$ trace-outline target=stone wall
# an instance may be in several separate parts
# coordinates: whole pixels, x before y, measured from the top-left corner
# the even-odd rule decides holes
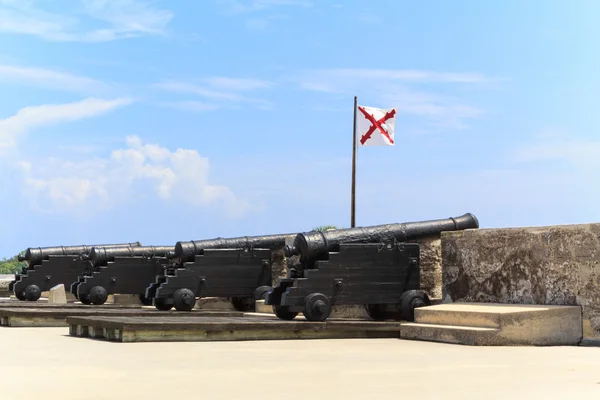
[[[441,236],[441,244],[443,275],[442,295],[444,302],[485,302],[554,305],[582,305],[584,324],[584,337],[600,337],[600,224],[583,224],[542,227],[468,230],[460,232],[444,232]]]
[[[438,299],[442,297],[442,265],[441,242],[440,235],[434,236],[413,241],[412,242],[420,244],[421,288],[431,299]]]
[[[3,279],[5,280],[0,280],[0,297],[8,297],[13,294],[8,289],[9,285],[12,280],[13,279],[7,280],[9,279]]]

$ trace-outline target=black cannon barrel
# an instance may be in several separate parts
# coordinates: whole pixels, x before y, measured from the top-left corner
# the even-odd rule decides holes
[[[478,228],[479,223],[476,217],[469,212],[459,217],[426,221],[390,224],[325,231],[312,231],[296,235],[292,247],[286,246],[284,251],[287,258],[298,254],[302,263],[317,259],[324,254],[339,249],[339,243],[373,243],[412,240],[437,234],[443,231],[451,231]]]
[[[293,238],[296,234],[277,234],[273,235],[253,236],[248,236],[229,238],[218,238],[196,241],[176,242],[173,258],[177,259],[181,263],[194,261],[196,255],[202,255],[205,249],[245,248],[260,248],[274,250],[279,249],[284,247],[286,238]]]
[[[59,246],[30,248],[27,249],[24,256],[19,256],[18,261],[27,261],[30,266],[38,265],[43,260],[47,260],[49,256],[54,255],[65,255],[63,256],[75,255],[88,254],[93,247],[101,246],[102,247],[130,247],[141,246],[141,242],[135,242],[131,243],[120,243],[116,244],[94,245]]]
[[[109,262],[114,261],[115,257],[164,257],[169,253],[174,251],[174,247],[172,246],[146,246],[124,247],[106,247],[94,246],[91,250],[89,254],[81,256],[83,260],[87,260],[94,266],[105,266]]]

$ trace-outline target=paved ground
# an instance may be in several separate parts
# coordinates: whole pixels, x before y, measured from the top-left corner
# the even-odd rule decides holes
[[[20,398],[54,400],[155,399],[297,399],[449,399],[545,399],[600,398],[600,348],[568,347],[536,348],[482,348],[388,339],[358,340],[331,340],[207,343],[113,343],[69,337],[67,328],[0,328],[0,339],[2,343],[2,399]]]

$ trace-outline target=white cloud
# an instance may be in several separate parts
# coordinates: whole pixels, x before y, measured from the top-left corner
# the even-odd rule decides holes
[[[85,153],[90,154],[94,153],[94,152],[98,151],[99,147],[98,146],[88,145],[60,145],[62,146],[57,146],[57,149],[62,150],[64,150],[81,154]]]
[[[59,14],[43,10],[36,6],[36,2],[31,0],[1,0],[0,5],[0,32],[34,35],[50,41],[62,41],[101,42],[147,35],[163,34],[168,24],[174,16],[171,12],[154,8],[149,1],[141,0],[81,0],[82,10],[74,9],[71,15]],[[92,30],[86,30],[80,26],[89,21],[82,21],[80,17],[83,13],[93,21],[105,23],[103,28]]]
[[[177,81],[165,81],[156,85],[159,88],[168,91],[192,94],[215,100],[229,100],[238,101],[243,99],[243,97],[236,94],[218,91],[200,86],[192,83]]]
[[[55,159],[38,160],[34,163],[22,164],[20,170],[23,175],[24,191],[31,206],[39,212],[54,213],[76,212],[80,210],[90,212],[109,209],[129,203],[135,204],[156,198],[176,204],[184,204],[196,207],[218,206],[222,207],[227,216],[233,218],[241,216],[249,210],[249,204],[237,198],[228,187],[209,183],[209,160],[199,155],[197,151],[189,149],[178,149],[173,151],[155,144],[144,143],[138,136],[129,136],[126,141],[126,148],[113,150],[107,158],[96,157],[79,162],[72,162]]]
[[[498,81],[495,79],[491,79],[481,74],[475,73],[450,73],[429,71],[413,70],[369,69],[358,68],[338,68],[334,69],[329,69],[307,70],[298,74],[297,77],[301,84],[309,83],[309,84],[330,82],[339,84],[344,83],[348,80],[355,80],[362,85],[364,81],[394,82],[407,83],[488,83]]]
[[[424,90],[414,87],[420,84],[462,84],[479,85],[488,84],[498,81],[476,73],[456,73],[410,70],[370,69],[351,68],[342,68],[338,69],[308,70],[294,75],[290,79],[302,90],[313,91],[337,95],[351,96],[356,95],[372,103],[379,103],[383,108],[394,107],[398,108],[398,112],[426,118],[431,126],[452,129],[461,129],[467,127],[467,120],[473,119],[482,115],[484,111],[470,105],[464,104],[462,100],[449,95],[441,95],[432,90]]]
[[[210,77],[203,80],[205,82],[214,87],[229,90],[245,91],[257,89],[268,88],[272,87],[274,83],[267,81],[254,79],[238,78],[222,77],[216,76],[218,77]]]
[[[119,98],[112,100],[108,100],[93,98],[88,98],[81,101],[63,104],[49,104],[37,106],[26,107],[20,110],[14,115],[6,119],[0,120],[0,154],[5,153],[14,148],[17,144],[19,139],[31,130],[42,126],[46,126],[64,122],[69,122],[104,114],[118,108],[131,104],[133,100],[125,98]]]
[[[235,92],[244,92],[257,89],[271,87],[270,83],[265,81],[249,79],[239,79],[219,77],[214,77],[201,80],[205,85],[188,82],[170,80],[162,82],[156,85],[159,88],[166,91],[195,95],[210,100],[211,107],[233,107],[238,103],[252,104],[255,107],[261,109],[269,109],[274,105],[270,102],[263,99],[245,96]],[[193,109],[200,105],[204,111],[206,103],[187,102],[177,103],[171,105],[189,109]]]
[[[284,6],[301,7],[305,8],[312,7],[313,3],[308,1],[298,0],[247,0],[243,1],[231,0],[217,0],[228,14],[252,14],[256,15],[260,12],[260,16],[247,19],[245,22],[246,27],[255,30],[262,30],[266,29],[271,21],[284,19],[288,16],[280,13],[274,15],[266,15],[265,13],[271,10],[284,8]]]
[[[101,82],[91,78],[74,75],[58,71],[48,69],[27,67],[11,65],[0,65],[0,82],[7,84],[31,85],[32,86],[76,92],[96,92],[105,90],[109,87]]]
[[[271,21],[278,20],[287,19],[287,16],[283,15],[273,15],[271,16],[265,16],[261,18],[251,18],[246,20],[245,24],[248,28],[259,31],[264,30],[268,27]]]
[[[83,3],[89,15],[93,18],[107,23],[113,27],[114,35],[149,34],[162,34],[166,26],[173,17],[172,13],[168,11],[155,9],[150,6],[151,2],[136,0],[83,0]]]
[[[269,23],[270,18],[255,18],[251,19],[248,19],[245,23],[246,27],[247,27],[254,30],[262,30],[266,29]]]
[[[248,0],[244,1],[230,0],[219,0],[218,3],[224,6],[230,13],[247,13],[265,10],[282,6],[292,6],[311,7],[312,3],[308,1],[298,0]]]
[[[217,104],[197,101],[179,101],[181,102],[163,103],[164,107],[165,106],[174,108],[186,111],[200,112],[209,111],[213,111],[218,109],[221,107]]]
[[[359,18],[360,21],[367,24],[378,24],[382,22],[382,18],[378,16],[370,14],[365,13],[360,15]]]
[[[409,114],[430,119],[430,125],[443,128],[462,129],[468,127],[467,120],[475,119],[484,114],[484,111],[472,106],[461,104],[460,100],[449,96],[444,96],[433,93],[427,93],[396,86],[397,87],[388,87],[389,91],[382,88],[378,97],[382,104],[391,104],[397,108],[399,114]]]
[[[540,141],[534,144],[517,148],[513,154],[512,160],[519,162],[565,161],[574,166],[581,167],[600,167],[600,141],[577,139],[568,139],[553,135],[543,134]]]

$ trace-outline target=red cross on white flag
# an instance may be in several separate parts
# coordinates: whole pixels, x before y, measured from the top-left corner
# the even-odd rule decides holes
[[[395,146],[394,133],[396,109],[381,109],[372,107],[358,106],[357,119],[357,132],[358,145],[363,146]]]

